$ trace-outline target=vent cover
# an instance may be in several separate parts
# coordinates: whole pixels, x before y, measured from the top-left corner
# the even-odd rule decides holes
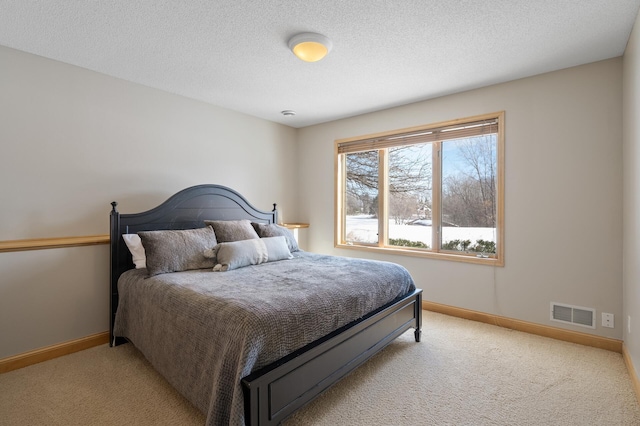
[[[561,322],[582,326],[595,329],[595,309],[581,307],[551,302],[551,320]]]

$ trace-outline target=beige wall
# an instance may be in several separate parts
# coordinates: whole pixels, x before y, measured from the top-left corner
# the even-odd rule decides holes
[[[624,144],[623,148],[624,160],[623,164],[624,176],[624,202],[623,207],[624,223],[623,290],[623,334],[626,347],[633,361],[636,370],[640,372],[640,119],[640,14],[638,16],[624,55],[623,68],[623,124]],[[630,317],[631,333],[627,327],[627,322]]]
[[[307,247],[312,251],[338,255],[370,257],[398,262],[409,269],[427,300],[538,323],[622,339],[622,213],[622,59],[617,58],[582,66],[302,129],[299,133],[300,199],[300,219],[309,223]],[[334,139],[344,138],[494,112],[506,111],[505,267],[499,268],[446,261],[395,256],[372,255],[368,253],[334,248]],[[598,325],[596,330],[549,321],[551,301],[596,308]],[[615,329],[601,328],[600,312],[615,313]]]
[[[184,187],[201,183],[219,183],[236,189],[261,209],[278,202],[284,221],[308,221],[312,227],[299,231],[303,247],[311,251],[350,256],[373,257],[397,262],[409,268],[428,300],[563,328],[562,324],[549,321],[549,302],[553,301],[597,308],[597,330],[568,326],[564,328],[617,338],[623,338],[622,255],[622,62],[619,58],[297,130],[0,46],[0,183],[3,205],[0,211],[0,240],[108,233],[109,201],[118,200],[123,213],[149,209]],[[333,144],[336,139],[442,121],[502,110],[506,110],[506,139],[505,268],[496,268],[428,259],[376,255],[333,248],[334,159]],[[98,246],[0,254],[0,358],[108,330],[108,247]],[[636,29],[625,57],[625,235],[635,234],[636,195],[637,144],[638,62]],[[639,311],[629,299],[639,292],[636,239],[625,238],[625,314]],[[615,313],[616,329],[600,328],[600,312]],[[625,335],[637,361],[640,356],[640,339],[633,340]]]
[[[270,210],[273,202],[278,202],[282,221],[297,221],[297,131],[291,128],[61,63],[0,46],[0,195],[0,240],[106,234],[111,200],[119,201],[121,213],[129,213],[149,209],[184,187],[204,183],[215,183],[232,187],[244,195],[258,208]],[[0,358],[108,330],[108,251],[106,246],[0,254]]]

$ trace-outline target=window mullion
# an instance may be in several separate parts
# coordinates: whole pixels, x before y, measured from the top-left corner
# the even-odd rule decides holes
[[[347,184],[346,179],[346,154],[342,154],[338,156],[338,160],[336,164],[336,176],[335,178],[340,188],[339,194],[337,194],[336,207],[335,216],[336,214],[336,223],[339,224],[339,230],[336,236],[339,244],[346,244],[346,215],[347,195],[346,188]]]
[[[434,142],[432,145],[432,208],[431,216],[432,220],[432,240],[431,244],[433,252],[439,252],[441,248],[442,219],[441,208],[442,175],[441,142]]]
[[[379,152],[379,171],[378,194],[378,207],[378,246],[383,247],[388,244],[388,181],[389,183],[388,174],[388,149],[381,149]]]

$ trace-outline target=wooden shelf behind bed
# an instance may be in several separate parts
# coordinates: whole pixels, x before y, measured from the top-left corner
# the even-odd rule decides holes
[[[84,236],[68,237],[48,238],[0,241],[0,252],[9,252],[58,248],[74,247],[91,245],[108,244],[110,241],[109,235],[95,235],[93,236]]]
[[[293,229],[308,228],[310,224],[306,223],[281,223],[280,225],[289,229]]]

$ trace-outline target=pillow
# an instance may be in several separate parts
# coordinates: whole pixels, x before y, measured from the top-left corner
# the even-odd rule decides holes
[[[209,250],[204,254],[209,256],[216,255],[217,263],[213,269],[215,271],[227,271],[247,266],[293,258],[287,246],[286,239],[282,236],[276,237],[262,238],[223,243],[218,244],[213,250]]]
[[[145,250],[139,235],[135,234],[123,234],[122,236],[128,248],[132,255],[132,259],[136,269],[142,269],[146,268],[146,257]]]
[[[218,243],[229,242],[251,239],[258,239],[259,237],[251,225],[250,220],[235,220],[231,221],[215,220],[216,221],[209,220],[205,220],[204,223],[213,227]]]
[[[212,268],[215,264],[215,259],[206,258],[203,254],[204,250],[217,244],[215,232],[208,226],[204,228],[181,230],[144,231],[138,233],[146,252],[146,265],[150,276],[171,272],[176,272],[195,269]]]
[[[258,235],[262,238],[267,237],[284,236],[287,242],[290,252],[294,252],[299,251],[299,247],[297,242],[292,232],[288,228],[275,224],[264,224],[252,222],[251,224],[255,230]]]

